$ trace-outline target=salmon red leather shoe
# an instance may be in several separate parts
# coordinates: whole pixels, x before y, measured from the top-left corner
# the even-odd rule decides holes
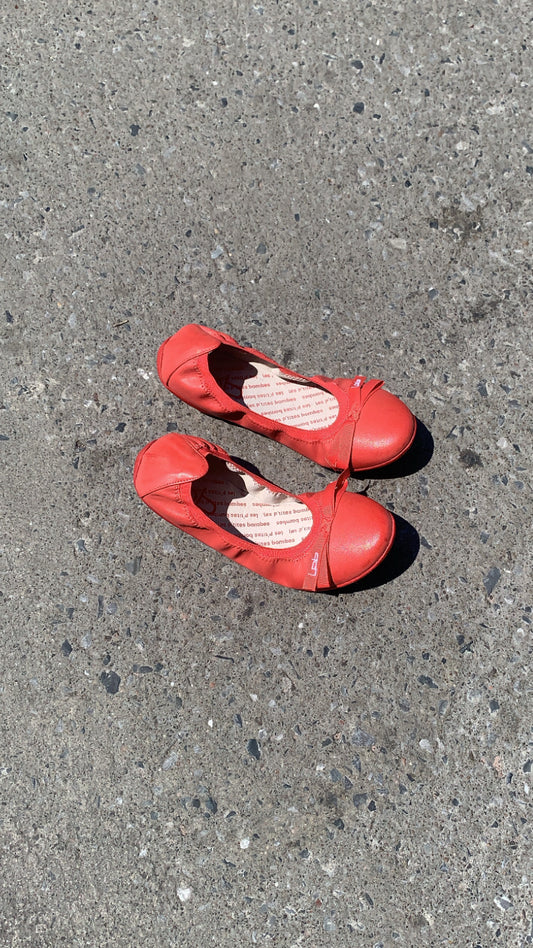
[[[134,470],[135,488],[144,502],[164,519],[249,569],[283,586],[314,591],[331,590],[347,585],[366,575],[382,561],[392,545],[395,529],[394,518],[385,508],[363,495],[346,491],[347,470],[320,492],[293,495],[275,486],[233,460],[222,448],[195,437],[171,433],[147,445],[138,455]]]
[[[241,346],[228,335],[198,324],[188,324],[162,344],[158,354],[158,371],[163,384],[182,400],[204,412],[260,433],[289,447],[324,466],[337,470],[365,471],[386,465],[400,458],[412,444],[416,430],[416,418],[401,400],[384,389],[381,381],[360,376],[350,379],[315,376],[309,378],[282,367],[261,352]]]

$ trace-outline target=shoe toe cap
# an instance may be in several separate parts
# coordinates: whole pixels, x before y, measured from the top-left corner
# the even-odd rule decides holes
[[[331,529],[329,545],[329,564],[331,576],[335,586],[343,586],[355,581],[368,573],[380,563],[391,547],[395,532],[395,522],[390,512],[376,502],[365,496],[354,493],[345,493],[339,503]]]
[[[380,389],[374,393],[364,406],[356,427],[352,451],[352,470],[360,470],[376,468],[392,462],[402,456],[412,443],[416,430],[416,419],[410,410],[401,400],[384,389]]]

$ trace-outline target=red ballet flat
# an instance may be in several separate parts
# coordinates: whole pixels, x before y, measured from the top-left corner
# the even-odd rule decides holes
[[[158,371],[163,384],[178,397],[199,410],[262,434],[289,447],[324,466],[336,470],[364,471],[384,466],[398,459],[408,450],[415,436],[417,420],[401,400],[384,389],[382,381],[361,376],[349,379],[320,376],[306,377],[281,366],[259,351],[241,346],[228,335],[198,324],[188,324],[161,345],[158,355]]]
[[[346,491],[347,470],[320,492],[294,495],[272,484],[234,460],[220,447],[195,437],[170,433],[147,445],[138,455],[134,470],[134,485],[141,499],[165,520],[243,566],[281,585],[295,589],[317,591],[333,590],[350,584],[366,575],[384,559],[392,544],[395,531],[394,518],[385,508],[363,495]]]

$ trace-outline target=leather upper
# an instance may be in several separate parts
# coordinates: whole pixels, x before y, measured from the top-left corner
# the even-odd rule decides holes
[[[266,548],[230,533],[213,522],[192,500],[191,484],[208,471],[208,454],[230,461],[229,455],[219,447],[197,438],[171,433],[149,444],[139,453],[134,470],[134,481],[137,492],[146,504],[166,520],[242,565],[277,583],[291,588],[315,590],[333,589],[355,581],[375,567],[387,553],[394,537],[394,520],[389,512],[365,496],[346,492],[347,471],[320,492],[303,494],[298,497],[313,513],[313,526],[303,541],[290,548]],[[287,493],[242,466],[242,470],[273,491]]]
[[[359,471],[379,467],[396,459],[411,445],[416,429],[416,420],[405,404],[382,388],[382,382],[358,376],[354,379],[332,379],[322,376],[307,378],[282,367],[257,350],[241,346],[227,334],[196,324],[188,324],[163,343],[158,352],[158,373],[167,388],[187,403],[210,415],[228,420],[278,441],[326,467],[342,470],[346,467]],[[315,383],[335,396],[339,405],[339,411],[334,424],[320,430],[307,430],[290,426],[255,413],[226,394],[214,378],[209,365],[209,354],[222,344],[235,347],[280,369],[287,375]]]
[[[204,446],[206,442],[190,437],[178,439],[171,435],[156,440],[146,445],[138,455],[134,469],[134,481],[137,492],[142,499],[149,493],[192,481],[205,474],[208,468]],[[150,455],[150,466],[141,463],[147,451]]]

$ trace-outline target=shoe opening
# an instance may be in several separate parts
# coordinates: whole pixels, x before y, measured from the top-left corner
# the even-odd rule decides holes
[[[259,359],[248,359],[245,352],[237,354],[232,347],[223,345],[209,355],[209,367],[218,384],[229,397],[255,413],[288,426],[309,430],[321,430],[333,424],[339,414],[339,405],[335,396],[311,381],[292,377],[276,366]]]
[[[311,530],[313,522],[312,512],[303,501],[278,491],[274,491],[256,481],[254,477],[222,459],[210,457],[208,472],[192,484],[192,501],[217,525],[235,536],[268,548],[286,549],[296,545],[304,540]]]

